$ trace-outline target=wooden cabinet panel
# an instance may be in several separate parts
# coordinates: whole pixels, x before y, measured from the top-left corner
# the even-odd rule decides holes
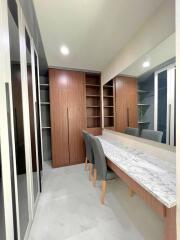
[[[50,95],[51,111],[51,127],[52,149],[52,166],[54,167],[58,167],[62,166],[69,165],[69,151],[68,122],[68,115],[67,96],[67,92],[68,78],[69,76],[66,71],[57,70],[53,69],[50,69],[49,72]]]
[[[84,162],[85,156],[84,149],[84,145],[82,135],[82,130],[85,129],[86,125],[85,116],[86,118],[85,107],[85,90],[84,85],[85,77],[84,73],[80,72],[71,71],[69,72],[68,87],[68,118],[69,140],[69,144],[70,160],[70,164],[76,164]]]
[[[118,76],[115,80],[115,102],[116,110],[115,127],[116,131],[123,132],[128,127],[137,127],[137,81],[135,78],[120,76]]]
[[[138,112],[137,103],[138,105],[137,98],[137,90],[138,92],[137,85],[137,80],[133,78],[128,78],[128,92],[127,105],[129,109],[129,127],[137,128],[138,126]]]
[[[57,167],[81,163],[84,161],[85,157],[83,140],[82,135],[82,130],[86,128],[85,103],[85,82],[84,73],[80,72],[51,69],[49,70],[50,86],[51,126],[52,140],[52,163],[53,167]]]

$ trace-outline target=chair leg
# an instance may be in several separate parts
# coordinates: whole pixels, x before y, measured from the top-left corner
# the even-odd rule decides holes
[[[107,183],[104,179],[102,182],[102,187],[100,199],[101,204],[105,205],[104,204],[105,194],[106,193]]]
[[[95,167],[94,169],[93,181],[93,185],[95,188],[96,184],[97,176],[97,171]]]
[[[129,197],[133,197],[134,193],[134,192],[129,186],[128,189],[128,193]]]
[[[89,180],[92,181],[93,169],[93,164],[91,163],[89,163]]]
[[[85,170],[86,171],[87,171],[87,167],[88,163],[87,156],[85,159],[85,168],[84,166]]]

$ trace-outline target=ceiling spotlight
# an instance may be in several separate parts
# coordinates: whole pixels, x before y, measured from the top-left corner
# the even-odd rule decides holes
[[[67,48],[64,44],[63,46],[61,46],[60,50],[63,55],[69,55],[69,51],[68,46]]]
[[[150,66],[150,62],[148,61],[144,61],[146,62],[143,62],[142,66],[145,68],[149,67]]]

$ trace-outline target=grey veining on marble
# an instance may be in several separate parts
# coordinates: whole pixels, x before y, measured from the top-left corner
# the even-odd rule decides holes
[[[170,208],[176,205],[176,165],[175,161],[169,161],[161,159],[129,146],[112,140],[108,140],[102,136],[98,137],[101,142],[105,155],[109,159],[115,164],[129,176],[149,192],[157,199],[167,207]]]

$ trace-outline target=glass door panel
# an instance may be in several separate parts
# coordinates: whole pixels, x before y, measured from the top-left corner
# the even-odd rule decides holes
[[[164,71],[158,74],[158,107],[157,105],[158,111],[158,131],[162,131],[163,132],[162,143],[166,143],[166,135],[167,117],[167,71]]]
[[[27,68],[27,72],[28,86],[28,90],[29,108],[30,125],[31,141],[31,145],[32,161],[32,165],[33,183],[34,197],[34,201],[36,200],[38,192],[38,177],[37,166],[36,149],[35,128],[34,109],[33,90],[32,72],[31,59],[31,47],[30,38],[27,31],[25,31],[26,45],[26,50]]]
[[[163,132],[162,143],[165,143],[170,145],[174,145],[176,144],[175,139],[176,133],[175,135],[176,122],[175,101],[176,101],[175,90],[176,86],[175,81],[175,66],[173,65],[169,65],[171,66],[168,66],[162,70],[156,72],[155,75],[155,101],[154,110],[155,108],[154,122],[155,130],[161,131]]]
[[[18,193],[19,213],[20,229],[21,239],[24,239],[25,234],[28,224],[29,220],[28,197],[27,183],[26,162],[25,152],[24,135],[23,110],[22,103],[21,71],[20,58],[20,47],[19,36],[18,13],[18,9],[15,0],[8,0],[8,9],[9,7],[8,16],[9,29],[10,47],[11,74],[12,92],[13,107],[14,117],[14,125],[15,147],[16,155],[17,177]]]

